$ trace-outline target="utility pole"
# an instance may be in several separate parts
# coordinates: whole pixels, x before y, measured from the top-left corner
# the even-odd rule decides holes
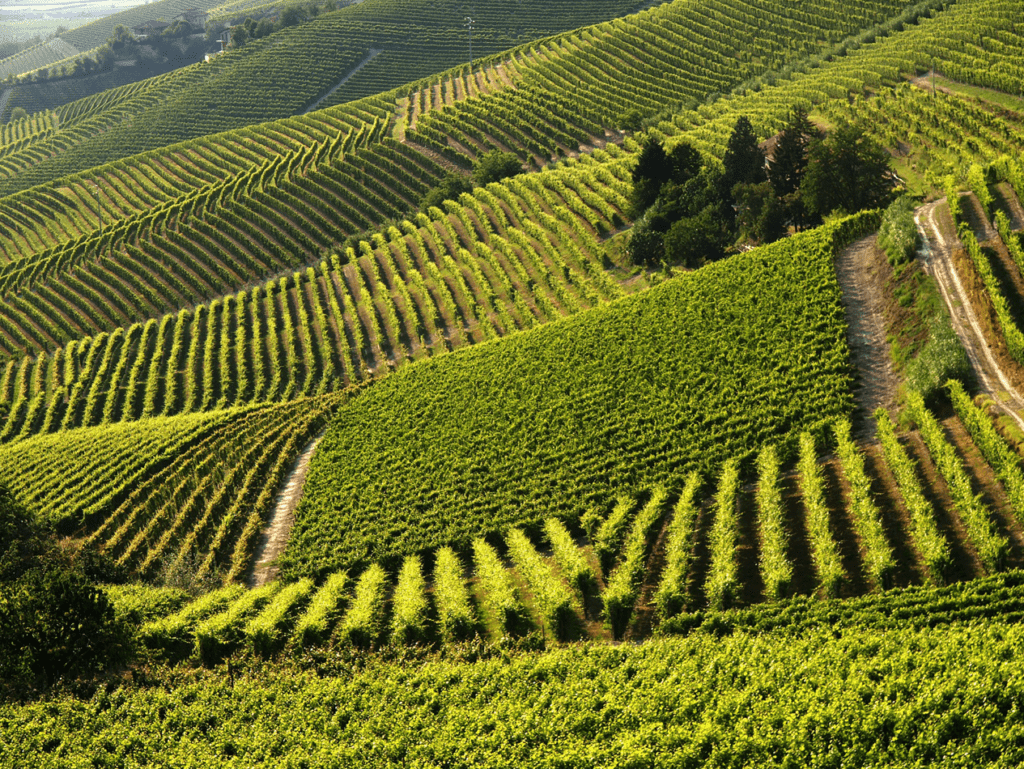
[[[472,74],[473,67],[472,44],[472,33],[474,26],[474,21],[470,16],[466,16],[464,21],[468,30],[469,40],[469,52],[470,74]]]

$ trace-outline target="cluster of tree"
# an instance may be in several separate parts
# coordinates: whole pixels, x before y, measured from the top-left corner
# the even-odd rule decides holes
[[[117,618],[104,592],[96,585],[100,582],[119,581],[123,576],[107,558],[88,548],[76,549],[62,546],[54,534],[41,524],[0,484],[0,698],[22,696],[58,682],[93,675],[125,659],[130,647],[130,632]]]
[[[419,204],[424,211],[431,206],[439,206],[446,200],[457,200],[462,193],[471,191],[476,186],[482,186],[522,173],[522,165],[516,154],[494,150],[481,155],[474,161],[472,174],[468,175],[451,172],[444,177],[439,184],[427,192]]]
[[[891,169],[889,154],[857,126],[844,122],[825,135],[812,123],[804,110],[796,109],[777,138],[770,159],[759,144],[750,121],[744,116],[738,118],[720,165],[703,161],[698,153],[683,141],[667,152],[656,140],[645,141],[633,172],[632,215],[635,221],[628,250],[633,263],[641,266],[672,265],[695,267],[722,256],[731,242],[768,243],[783,237],[791,227],[797,230],[820,223],[825,216],[835,212],[850,213],[888,203],[898,182]]]
[[[258,19],[247,17],[242,21],[231,27],[231,47],[238,48],[243,47],[247,42],[265,37],[281,29],[298,25],[316,18],[320,13],[336,10],[338,6],[337,0],[327,0],[323,4],[312,0],[311,2],[297,3],[285,7],[275,16],[268,16]],[[221,24],[209,24],[207,28],[207,38],[211,40],[218,38],[226,27]]]
[[[86,55],[79,56],[68,63],[63,63],[58,67],[48,68],[44,67],[32,73],[16,77],[11,75],[3,82],[8,85],[23,85],[31,83],[42,83],[47,81],[81,77],[110,70],[117,59],[133,54],[137,43],[131,31],[122,25],[117,25],[113,33],[102,46],[97,48],[92,56]]]

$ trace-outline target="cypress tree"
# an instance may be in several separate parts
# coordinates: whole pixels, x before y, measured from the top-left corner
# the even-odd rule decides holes
[[[731,191],[736,184],[757,184],[766,181],[765,164],[765,154],[758,144],[757,138],[747,116],[740,116],[730,137],[723,160],[725,169],[722,181],[724,196],[731,197]]]
[[[820,137],[820,132],[808,118],[807,113],[803,108],[798,108],[791,113],[789,122],[779,135],[774,151],[768,162],[768,176],[773,189],[778,197],[782,198],[797,191],[807,166],[808,148],[812,140]]]

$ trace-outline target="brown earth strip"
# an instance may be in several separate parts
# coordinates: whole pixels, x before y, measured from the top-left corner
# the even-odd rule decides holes
[[[254,557],[252,571],[248,580],[250,587],[258,587],[272,581],[278,574],[277,560],[284,550],[294,521],[294,512],[301,498],[304,483],[312,457],[323,436],[320,435],[313,440],[296,459],[276,500],[270,520],[262,535]]]
[[[870,235],[857,241],[841,251],[836,260],[836,272],[842,291],[843,302],[848,326],[847,337],[851,352],[851,363],[855,373],[853,391],[856,407],[852,419],[853,437],[863,439],[874,437],[875,425],[872,415],[879,407],[891,410],[895,404],[898,381],[893,368],[886,336],[884,308],[884,272],[879,262],[884,262],[884,256],[876,243],[876,236]]]

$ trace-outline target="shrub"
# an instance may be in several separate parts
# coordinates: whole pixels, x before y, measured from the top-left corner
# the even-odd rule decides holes
[[[473,166],[473,178],[477,185],[483,186],[522,173],[522,165],[517,156],[511,153],[493,150],[478,157]]]
[[[920,241],[920,235],[914,220],[914,203],[908,196],[901,196],[888,206],[883,215],[878,235],[878,244],[884,250],[891,265],[895,267],[910,261],[914,256]]]
[[[0,592],[0,687],[46,686],[60,680],[97,673],[118,662],[126,656],[129,647],[125,625],[117,620],[114,609],[104,592],[79,573],[62,567],[29,569]]]

